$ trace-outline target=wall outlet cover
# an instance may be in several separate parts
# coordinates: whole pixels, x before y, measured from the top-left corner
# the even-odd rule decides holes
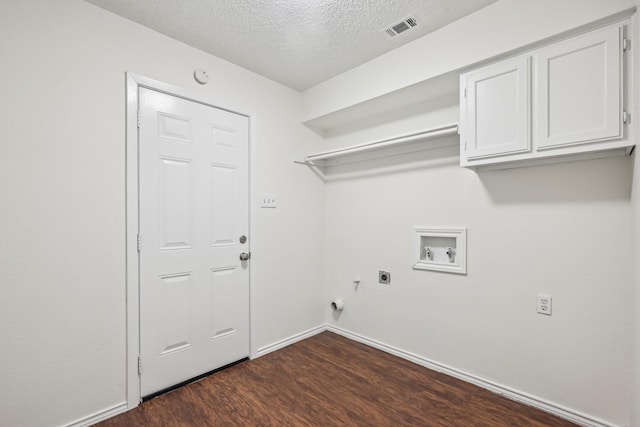
[[[537,313],[550,316],[552,313],[552,296],[543,294],[537,294],[537,307],[536,309]]]

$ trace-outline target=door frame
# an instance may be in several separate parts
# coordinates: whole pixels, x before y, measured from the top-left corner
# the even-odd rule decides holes
[[[139,90],[142,87],[244,116],[249,119],[249,156],[248,161],[249,183],[249,249],[255,254],[255,246],[252,242],[252,234],[255,229],[256,218],[252,200],[256,200],[254,192],[256,187],[254,170],[255,156],[256,115],[245,108],[233,108],[224,100],[212,100],[197,91],[185,89],[126,71],[126,167],[125,171],[126,191],[126,391],[127,409],[131,409],[139,405],[141,398],[141,384],[138,372],[138,357],[140,353],[140,305],[139,258],[137,237],[139,232],[139,144],[138,124]],[[248,266],[249,270],[249,349],[251,358],[255,358],[254,339],[255,324],[253,314],[255,281],[251,261]]]

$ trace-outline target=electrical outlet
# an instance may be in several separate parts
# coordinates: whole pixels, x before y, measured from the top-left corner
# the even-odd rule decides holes
[[[548,295],[538,294],[537,297],[537,313],[547,315],[552,315],[552,297]]]
[[[276,208],[277,206],[277,195],[275,194],[270,194],[264,193],[261,198],[261,208]]]
[[[379,271],[379,283],[384,284],[390,284],[390,272],[384,271]]]

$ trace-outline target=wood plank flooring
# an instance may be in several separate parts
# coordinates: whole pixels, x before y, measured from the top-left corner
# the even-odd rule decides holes
[[[492,426],[562,427],[575,425],[530,407],[512,401],[470,384],[420,366],[329,332],[325,332],[252,361],[244,362],[144,403],[135,409],[101,423],[100,427],[131,426],[391,426]]]

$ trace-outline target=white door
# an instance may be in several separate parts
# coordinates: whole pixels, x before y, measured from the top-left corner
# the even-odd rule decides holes
[[[615,26],[591,32],[539,50],[534,57],[537,90],[535,99],[536,123],[534,138],[535,144],[539,150],[607,139],[613,139],[621,136],[621,27]]]
[[[463,151],[467,160],[526,152],[530,151],[529,84],[529,59],[525,55],[509,60],[503,61],[469,73],[461,77],[463,94],[463,117],[464,125],[462,135]]]
[[[140,326],[141,394],[145,396],[249,356],[249,274],[247,262],[239,259],[241,253],[249,253],[249,242],[239,239],[249,233],[248,196],[248,117],[145,88],[139,88],[139,140]]]

